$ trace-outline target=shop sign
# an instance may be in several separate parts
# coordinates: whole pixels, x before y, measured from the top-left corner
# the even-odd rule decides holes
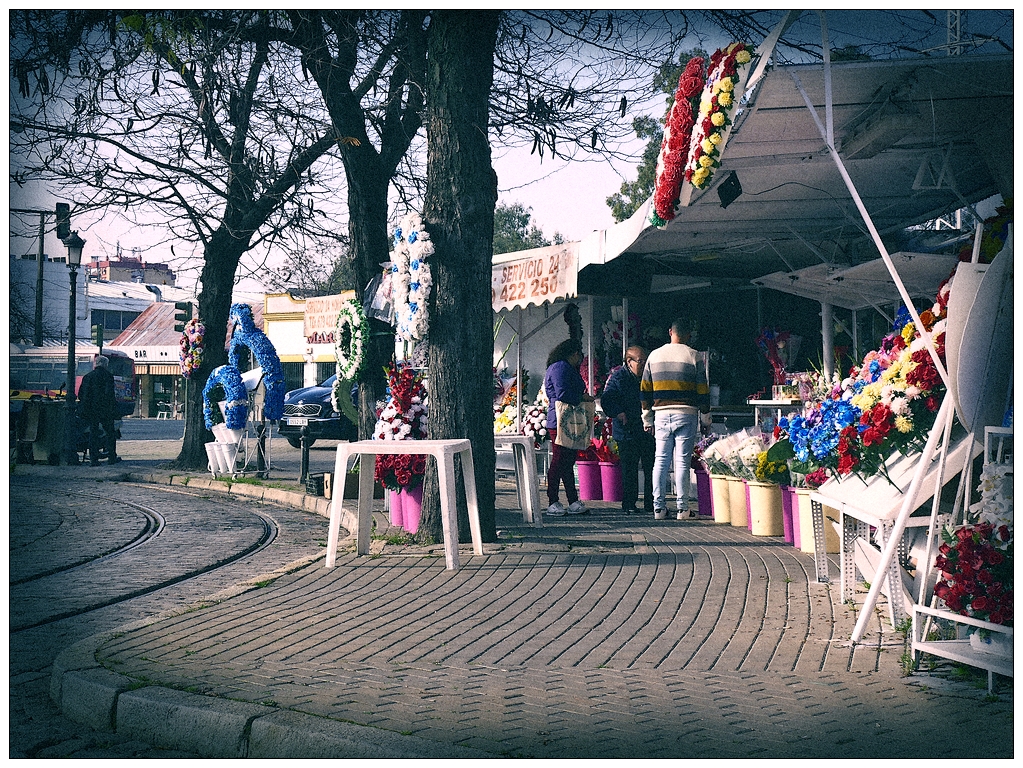
[[[492,304],[494,311],[527,306],[531,304],[540,305],[557,299],[575,295],[577,288],[577,275],[576,270],[578,243],[575,242],[531,250],[518,259],[497,263],[492,266]]]
[[[304,325],[304,335],[308,344],[333,344],[337,319],[342,303],[353,296],[352,292],[329,296],[307,298],[305,302]]]

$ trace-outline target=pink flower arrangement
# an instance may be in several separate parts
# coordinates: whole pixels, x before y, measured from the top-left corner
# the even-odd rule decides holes
[[[185,326],[179,342],[180,349],[179,358],[182,376],[187,379],[191,377],[201,366],[204,349],[205,326],[196,318],[192,318]]]

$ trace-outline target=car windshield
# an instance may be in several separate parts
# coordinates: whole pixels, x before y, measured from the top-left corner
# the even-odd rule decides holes
[[[334,386],[336,379],[336,374],[330,377],[324,381],[319,385],[320,387],[331,388]]]

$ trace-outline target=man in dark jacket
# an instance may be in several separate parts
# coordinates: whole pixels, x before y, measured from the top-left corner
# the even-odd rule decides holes
[[[114,379],[108,368],[109,358],[99,354],[94,360],[92,371],[84,376],[79,390],[80,412],[83,419],[88,428],[88,445],[90,464],[96,467],[99,463],[100,427],[103,431],[109,465],[120,461],[116,454],[116,436],[114,424],[117,414]]]
[[[625,365],[617,368],[612,371],[601,397],[601,408],[612,421],[612,435],[617,444],[622,472],[622,509],[625,514],[637,512],[638,488],[638,467],[642,465],[644,481],[644,508],[648,515],[654,511],[653,487],[652,482],[655,447],[654,436],[645,431],[642,418],[640,383],[647,357],[646,349],[638,346],[631,346],[626,351]]]

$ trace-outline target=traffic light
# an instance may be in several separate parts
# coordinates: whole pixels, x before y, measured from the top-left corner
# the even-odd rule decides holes
[[[175,320],[174,331],[183,333],[185,324],[191,319],[192,313],[192,306],[191,302],[178,302],[174,304],[175,309],[174,320]]]
[[[58,239],[62,241],[70,236],[70,206],[66,203],[56,203],[56,235]]]
[[[104,339],[104,329],[103,325],[100,324],[91,326],[92,336],[93,341],[99,349],[99,354],[102,354],[103,343]]]

